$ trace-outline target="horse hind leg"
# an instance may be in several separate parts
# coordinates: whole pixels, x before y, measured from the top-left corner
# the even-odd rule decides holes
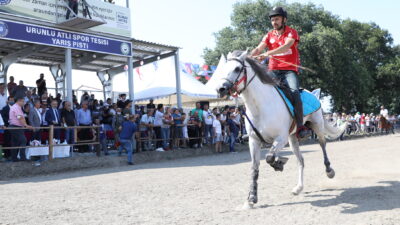
[[[335,174],[335,172],[331,166],[331,164],[328,157],[326,149],[326,139],[323,131],[324,127],[323,123],[318,124],[312,123],[311,122],[311,127],[318,137],[318,141],[321,147],[323,154],[324,159],[324,163],[326,170],[327,177],[331,179],[334,178]]]
[[[303,185],[304,167],[304,159],[300,151],[299,147],[299,143],[297,138],[295,135],[291,135],[289,138],[289,143],[291,148],[297,159],[298,163],[299,174],[298,181],[297,185],[292,189],[292,194],[296,195],[300,194],[303,189],[304,183]]]

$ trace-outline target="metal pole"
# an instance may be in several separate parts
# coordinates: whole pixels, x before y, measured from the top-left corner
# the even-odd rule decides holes
[[[67,101],[71,102],[71,104],[73,99],[72,90],[72,55],[70,47],[65,50],[65,67],[66,71],[67,87]],[[64,88],[65,90],[65,87]]]
[[[128,75],[129,99],[133,101],[131,111],[132,109],[132,114],[135,114],[134,94],[134,89],[133,66],[133,61],[132,57],[128,57]]]
[[[129,8],[129,0],[126,0],[126,8]]]
[[[177,50],[174,58],[175,60],[175,64],[176,82],[176,88],[177,104],[178,108],[182,108],[181,91],[180,73],[179,58],[179,50]]]

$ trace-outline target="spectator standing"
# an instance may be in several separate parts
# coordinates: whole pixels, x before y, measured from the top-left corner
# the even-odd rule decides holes
[[[134,114],[132,112],[132,101],[130,100],[126,100],[125,103],[125,108],[124,106],[122,114],[125,116]]]
[[[157,110],[155,113],[154,126],[154,130],[156,135],[156,139],[158,139],[156,143],[156,149],[159,151],[162,146],[162,138],[161,127],[163,124],[164,111],[163,104],[158,104],[157,109]]]
[[[118,146],[120,143],[119,132],[120,134],[120,128],[125,120],[124,116],[122,115],[121,108],[116,108],[116,114],[113,118],[112,125],[114,132],[114,138],[116,146]]]
[[[105,155],[109,155],[106,141],[106,137],[105,133],[104,124],[102,124],[100,119],[98,118],[97,117],[94,121],[94,126],[99,126],[98,131],[100,132],[96,135],[99,135],[100,148],[101,148],[100,150],[104,152]]]
[[[201,147],[201,142],[202,138],[200,136],[200,131],[202,124],[200,120],[198,115],[198,111],[194,111],[194,112],[190,117],[188,121],[188,127],[189,145],[190,147],[199,148]]]
[[[10,76],[9,81],[8,85],[7,83],[7,88],[9,95],[9,96],[13,96],[14,98],[13,93],[13,92],[15,88],[17,85],[14,81],[14,77],[12,76]]]
[[[231,153],[235,152],[234,147],[237,138],[239,133],[239,128],[235,122],[235,120],[234,122],[236,115],[232,113],[231,115],[230,113],[230,117],[227,121],[227,126],[229,138],[229,148]]]
[[[41,143],[41,132],[40,128],[42,124],[42,116],[40,112],[41,102],[39,99],[35,99],[34,102],[34,107],[30,110],[29,115],[29,121],[30,125],[34,128],[32,138],[34,140],[40,141]]]
[[[46,92],[47,92],[46,82],[44,78],[44,74],[42,73],[41,72],[40,77],[37,81],[36,79],[36,84],[38,92],[38,95],[41,96]]]
[[[203,119],[205,126],[204,133],[204,137],[207,145],[213,144],[213,136],[214,138],[213,129],[213,125],[214,117],[213,113],[209,110],[209,107],[206,103],[206,105],[204,105],[203,115]]]
[[[181,117],[182,123],[182,137],[184,140],[183,142],[186,148],[187,145],[187,142],[189,137],[188,134],[188,120],[189,118],[185,115],[187,114],[182,112],[181,115],[183,116]]]
[[[179,110],[180,109],[174,109],[174,114],[173,112],[172,116],[174,123],[174,128],[173,126],[174,132],[174,137],[173,137],[175,142],[174,145],[175,146],[178,148],[180,148],[180,144],[181,140],[183,137],[182,130],[183,128],[182,123],[183,125],[182,116]]]
[[[5,90],[5,86],[4,83],[1,83],[0,86],[0,110],[2,110],[7,104],[7,98]]]
[[[20,80],[19,83],[19,85],[14,88],[12,94],[15,98],[19,98],[20,97],[24,98],[26,97],[26,93],[28,90],[26,86],[24,86],[23,80]]]
[[[151,98],[149,104],[146,105],[146,109],[149,110],[149,109],[153,109],[153,113],[156,107],[154,103],[153,104],[154,100],[152,99]]]
[[[60,140],[60,134],[61,130],[56,127],[60,127],[61,123],[61,119],[60,114],[58,110],[58,104],[57,100],[52,100],[51,104],[51,108],[48,109],[45,116],[45,119],[48,124],[49,125],[53,125],[54,127],[54,138],[58,140]]]
[[[120,141],[121,145],[120,145],[118,150],[120,155],[122,154],[122,150],[123,148],[127,150],[128,159],[128,163],[129,165],[133,165],[133,140],[134,136],[137,131],[137,128],[135,122],[135,117],[134,115],[130,115],[128,120],[127,120],[123,122],[121,127],[120,128]]]
[[[199,118],[199,119],[202,123],[203,119],[203,109],[202,111],[200,102],[197,102],[196,104],[196,108],[192,110],[191,111],[191,115],[192,115],[196,114],[194,113],[197,112],[197,114]]]
[[[140,125],[140,129],[139,127],[140,132],[141,140],[143,140],[142,150],[144,151],[148,151],[151,150],[151,141],[153,127],[154,121],[154,117],[152,116],[154,113],[154,109],[150,108],[151,109],[147,109],[147,113],[141,117]]]
[[[66,101],[62,110],[61,111],[61,119],[62,125],[66,128],[65,131],[65,140],[66,140],[68,144],[73,144],[75,143],[74,138],[74,128],[67,128],[70,127],[76,126],[76,122],[75,113],[72,109],[72,105],[71,102],[67,101]]]
[[[78,110],[76,116],[76,121],[77,119],[78,126],[91,126],[92,124],[91,112],[88,108],[88,102],[83,100],[82,104],[81,109]],[[82,128],[78,133],[78,138],[83,141],[87,141],[92,139],[93,137],[90,128]],[[84,152],[89,150],[89,146],[85,145],[81,146],[79,146],[79,150],[80,152]]]
[[[217,113],[216,118],[213,122],[213,127],[214,131],[213,134],[215,145],[215,149],[217,153],[222,153],[222,140],[223,142],[222,135],[222,128],[220,120],[221,117],[219,113],[218,115]]]
[[[163,142],[163,146],[164,150],[170,150],[171,141],[170,140],[170,132],[171,125],[175,124],[171,114],[171,108],[167,108],[165,111],[162,121],[163,122],[161,128]]]
[[[68,20],[70,16],[71,13],[71,9],[77,16],[78,14],[78,0],[68,0],[68,5],[69,9],[67,10],[66,19]],[[75,17],[74,15],[73,17]]]
[[[120,98],[118,99],[117,104],[118,108],[124,109],[125,108],[126,94],[120,94]]]
[[[19,147],[21,148],[11,150],[11,155],[13,163],[18,161],[18,153],[20,156],[20,160],[25,162],[26,158],[25,153],[25,148],[27,141],[23,129],[12,129],[11,131],[10,129],[11,142],[11,146],[14,147]],[[9,119],[9,127],[22,128],[26,128],[31,129],[32,127],[26,124],[25,118],[23,114],[22,108],[24,104],[24,99],[23,97],[19,97],[14,105],[10,108]]]
[[[36,88],[33,88],[31,91],[32,96],[31,94],[31,96],[32,100],[37,99],[39,99],[39,96],[36,92]]]

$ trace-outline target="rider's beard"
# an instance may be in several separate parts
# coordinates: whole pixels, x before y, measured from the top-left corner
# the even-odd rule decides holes
[[[285,24],[283,22],[281,25],[275,28],[275,27],[274,25],[274,30],[279,31],[283,29]]]

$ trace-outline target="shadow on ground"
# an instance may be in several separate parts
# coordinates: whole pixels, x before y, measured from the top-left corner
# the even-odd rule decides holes
[[[373,211],[391,210],[400,208],[400,181],[380,181],[381,185],[355,188],[335,189],[327,189],[312,193],[305,194],[305,197],[311,199],[310,201],[306,201],[280,204],[279,206],[309,204],[316,207],[328,207],[337,206],[343,204],[341,212],[345,214],[354,214]],[[312,200],[312,198],[320,198],[322,197],[326,197],[326,199]],[[341,190],[340,194],[333,194],[330,192],[336,192]],[[265,207],[264,205],[259,207]]]
[[[123,166],[107,168],[86,169],[86,170],[68,172],[37,176],[0,181],[0,185],[3,185],[11,183],[33,183],[75,178],[90,176],[130,171],[135,171],[149,169],[158,169],[163,168],[167,169],[172,168],[190,167],[207,166],[233,165],[243,163],[250,162],[250,156],[248,151],[242,151],[235,154],[229,153],[207,155],[190,158],[184,158],[164,161],[139,164],[132,166]],[[283,151],[279,154],[282,156],[289,156],[294,154],[290,151]],[[311,150],[303,150],[302,153],[305,154],[314,151],[310,149]],[[263,156],[268,152],[262,149],[261,154]],[[296,160],[296,157],[291,157],[291,160]],[[265,161],[265,157],[262,156],[262,161]]]

